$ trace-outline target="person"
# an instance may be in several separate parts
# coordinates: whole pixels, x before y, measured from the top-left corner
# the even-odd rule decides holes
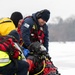
[[[23,23],[22,24],[20,28],[21,28],[21,33],[22,39],[24,43],[23,46],[26,48],[28,48],[31,43],[37,41],[41,42],[44,46],[45,47],[46,47],[47,52],[48,50],[48,44],[49,40],[48,35],[48,28],[47,24],[46,24],[50,17],[50,11],[46,9],[39,11],[33,14],[31,14],[33,15],[25,18]]]
[[[19,35],[16,30],[12,30],[14,31],[11,31],[8,35],[3,37],[4,36],[0,36],[0,74],[3,75],[16,75],[14,74],[19,75],[27,75],[28,70],[29,68],[29,64],[25,61],[21,59],[22,55],[21,56],[21,51],[18,51],[20,50],[16,47],[15,42],[17,44],[18,43],[20,38],[19,39]]]
[[[58,70],[51,60],[51,58],[46,50],[46,49],[41,43],[37,41],[38,42],[34,42],[30,45],[29,50],[31,51],[27,58],[27,60],[26,60],[29,64],[29,75],[60,75],[60,72],[59,74]]]
[[[10,17],[11,18],[5,17],[0,19],[0,36],[4,36],[8,35],[11,31],[16,29],[18,24],[18,21],[23,18],[22,14],[20,12],[16,11],[12,13]]]
[[[57,73],[57,69],[52,62],[50,57],[48,53],[48,41],[49,43],[48,34],[48,25],[47,27],[46,23],[49,19],[50,18],[50,14],[49,10],[45,9],[40,11],[39,11],[33,14],[31,15],[33,16],[28,16],[23,19],[21,19],[18,23],[18,30],[17,30],[20,35],[21,39],[21,42],[20,42],[25,49],[24,48],[23,52],[26,57],[26,60],[29,64],[29,75],[49,75],[47,74],[52,75],[60,75],[58,74]]]

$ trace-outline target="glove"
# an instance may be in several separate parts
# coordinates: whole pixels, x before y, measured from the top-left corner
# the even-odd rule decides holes
[[[46,48],[42,45],[40,45],[40,51],[46,51]]]
[[[44,56],[48,58],[50,61],[51,57],[50,58],[49,54],[46,49],[43,45],[40,45],[40,50],[41,56],[42,54],[44,59]]]
[[[29,50],[24,48],[23,52],[25,57],[29,57],[28,56],[30,52]]]
[[[37,41],[38,42],[35,42],[31,43],[29,47],[28,48],[29,50],[33,52],[36,52],[41,49],[40,48],[41,43]]]

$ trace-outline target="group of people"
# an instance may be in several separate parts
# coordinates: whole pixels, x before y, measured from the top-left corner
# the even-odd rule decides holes
[[[0,21],[0,75],[54,75],[58,74],[59,75],[56,67],[54,66],[48,53],[49,49],[48,51],[48,44],[49,40],[48,35],[49,37],[48,32],[48,28],[47,24],[46,24],[50,17],[50,11],[46,9],[44,9],[24,18],[23,17],[22,13],[20,12],[14,12],[12,13],[10,18],[1,18]]]

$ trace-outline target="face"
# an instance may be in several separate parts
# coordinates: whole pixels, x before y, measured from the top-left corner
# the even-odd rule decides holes
[[[38,21],[39,25],[42,26],[47,23],[45,22],[47,21],[42,20],[44,19],[39,18]]]
[[[23,19],[19,20],[18,25],[18,26],[22,25],[22,24],[24,20]]]

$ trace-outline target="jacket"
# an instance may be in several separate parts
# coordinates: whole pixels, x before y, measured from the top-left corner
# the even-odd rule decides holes
[[[0,19],[0,36],[4,36],[9,34],[12,30],[15,30],[16,28],[12,20],[8,18],[4,18]]]

